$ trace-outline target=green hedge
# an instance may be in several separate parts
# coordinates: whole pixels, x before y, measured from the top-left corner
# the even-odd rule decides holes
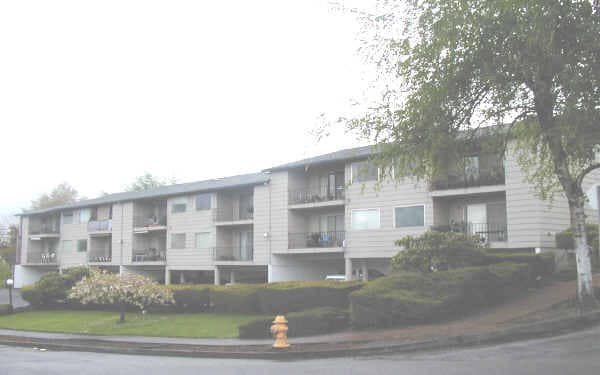
[[[427,322],[446,318],[499,302],[517,293],[531,284],[530,267],[526,264],[501,263],[488,266],[465,268],[425,274],[402,272],[372,281],[361,289],[350,294],[352,324],[357,327],[376,326],[387,326],[420,322]]]
[[[0,304],[0,315],[7,315],[11,313],[12,313],[12,306],[8,304]]]
[[[188,312],[192,313],[210,311],[210,292],[211,286],[207,285],[169,285],[168,288],[172,291],[175,302],[175,309],[179,312]]]
[[[554,254],[550,253],[535,254],[525,253],[496,253],[494,254],[487,254],[486,258],[487,260],[487,264],[491,264],[507,262],[526,264],[530,266],[530,277],[532,281],[540,278],[544,279],[550,277],[555,271],[555,261]]]
[[[258,290],[265,287],[263,284],[235,284],[234,285],[220,286],[215,286],[210,289],[209,295],[211,308],[214,312],[221,313],[255,314],[260,312],[258,304]]]
[[[288,282],[268,284],[264,287],[258,290],[258,305],[261,313],[278,314],[282,314],[322,307],[330,307],[342,309],[348,308],[349,304],[348,294],[362,287],[361,283],[354,282],[348,283],[343,282],[321,281],[314,282]]]
[[[335,332],[349,327],[349,314],[347,310],[330,307],[323,307],[296,312],[286,315],[288,322],[288,336],[295,337],[323,334]],[[269,317],[265,318],[258,318],[239,327],[239,337],[247,339],[256,338],[267,338],[271,337],[270,330],[274,317]]]
[[[67,301],[67,296],[70,289],[74,286],[76,282],[80,280],[85,276],[89,274],[89,268],[81,266],[65,269],[62,274],[54,272],[43,275],[38,281],[31,285],[26,286],[21,289],[21,297],[35,307],[52,308],[64,305]]]

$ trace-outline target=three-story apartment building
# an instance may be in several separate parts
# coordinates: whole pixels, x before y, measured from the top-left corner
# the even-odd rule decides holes
[[[17,286],[33,282],[44,273],[79,265],[94,265],[115,272],[134,272],[144,274],[166,283],[201,283],[268,282],[323,279],[328,275],[345,275],[345,279],[368,278],[370,274],[388,273],[390,260],[400,249],[393,243],[405,235],[418,235],[430,229],[462,232],[478,236],[493,248],[555,250],[554,234],[569,226],[569,213],[565,199],[559,195],[551,202],[541,201],[527,182],[512,153],[502,156],[478,152],[466,155],[464,159],[449,168],[445,175],[433,181],[425,182],[409,178],[398,180],[385,175],[370,162],[372,147],[362,147],[327,154],[267,169],[259,173],[163,187],[143,192],[120,193],[59,207],[27,212],[20,215],[19,265],[16,269]],[[600,172],[586,177],[586,188],[600,183]],[[589,210],[590,221],[596,220],[597,214]]]

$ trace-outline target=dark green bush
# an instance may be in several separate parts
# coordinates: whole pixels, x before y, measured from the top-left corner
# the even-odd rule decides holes
[[[67,302],[68,293],[75,284],[85,276],[89,274],[87,267],[72,267],[74,268],[65,269],[62,274],[54,272],[43,275],[39,280],[32,285],[26,286],[21,289],[22,298],[35,307],[51,308],[63,305]]]
[[[209,292],[210,304],[214,312],[227,313],[231,313],[252,314],[260,312],[258,304],[258,290],[265,287],[264,285],[260,284],[233,284],[235,285],[219,286],[212,287]]]
[[[392,259],[392,266],[394,270],[425,273],[485,264],[485,253],[482,251],[485,247],[477,236],[471,236],[460,233],[452,232],[429,231],[417,237],[407,236],[397,241],[396,245],[405,248]]]
[[[204,312],[210,310],[210,290],[212,286],[206,285],[171,285],[167,287],[172,290],[175,303],[175,307],[178,312]]]
[[[335,332],[349,327],[349,314],[347,310],[330,307],[319,308],[296,312],[286,315],[289,330],[287,334],[291,337],[296,337],[323,334]],[[266,338],[271,337],[270,330],[274,317],[268,317],[264,318],[258,318],[239,327],[239,337],[248,339],[253,338]]]
[[[530,268],[530,280],[545,279],[551,276],[555,270],[555,261],[554,254],[550,253],[535,254],[525,253],[495,253],[495,254],[486,254],[486,264],[491,264],[507,262],[519,263],[524,264],[528,264]]]
[[[0,315],[7,315],[11,313],[12,313],[12,306],[8,304],[0,304]]]
[[[289,312],[305,310],[320,307],[332,307],[344,309],[349,307],[348,294],[360,288],[362,284],[357,282],[349,283],[345,283],[326,281],[317,281],[315,282],[289,282],[268,284],[262,288],[258,290],[258,303],[260,312],[272,314],[284,314]]]
[[[531,285],[529,266],[525,264],[507,263],[501,263],[488,266],[472,267],[429,273],[414,273],[402,272],[378,279],[367,284],[361,289],[350,294],[352,324],[358,327],[373,326],[387,326],[420,322],[427,322],[447,318],[499,302],[516,294]]]
[[[586,236],[588,245],[592,248],[592,260],[595,265],[600,265],[599,233],[599,229],[598,225],[592,224],[586,224]],[[570,228],[567,229],[555,235],[556,247],[560,249],[567,249],[571,250],[575,249],[573,234],[573,230]]]

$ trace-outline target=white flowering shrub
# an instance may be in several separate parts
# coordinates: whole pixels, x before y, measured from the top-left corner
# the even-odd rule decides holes
[[[69,294],[69,298],[78,301],[83,304],[87,304],[114,305],[119,307],[121,314],[120,322],[123,322],[125,317],[124,313],[126,306],[134,306],[143,311],[150,305],[165,305],[174,303],[172,292],[168,289],[154,281],[146,277],[131,273],[119,275],[97,270],[91,270],[90,275],[84,278],[76,284],[71,290]]]

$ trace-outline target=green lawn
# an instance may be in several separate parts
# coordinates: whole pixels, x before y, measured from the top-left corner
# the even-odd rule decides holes
[[[126,314],[126,322],[122,324],[117,323],[119,317],[118,313],[94,311],[39,311],[14,314],[0,317],[0,328],[22,330],[101,335],[128,335],[174,337],[219,338],[234,338],[239,336],[238,326],[256,318],[258,316],[212,314],[148,314],[144,315],[132,313]]]

